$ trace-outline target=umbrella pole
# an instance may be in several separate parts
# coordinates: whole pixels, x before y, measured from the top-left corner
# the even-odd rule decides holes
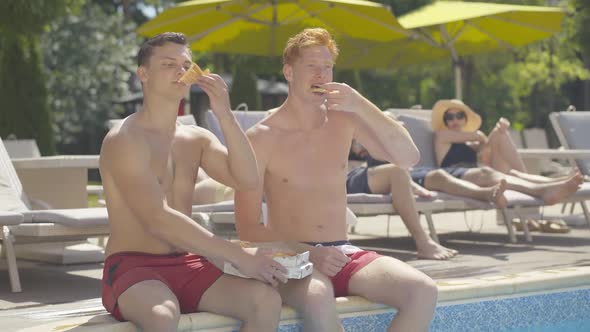
[[[443,23],[440,27],[441,34],[445,42],[445,46],[447,47],[451,54],[452,59],[455,79],[455,98],[461,100],[463,96],[462,93],[462,63],[460,58],[454,46],[454,42],[449,36],[446,26]]]
[[[455,98],[461,100],[463,99],[462,90],[462,66],[460,61],[457,61],[453,60],[454,73],[455,79]]]

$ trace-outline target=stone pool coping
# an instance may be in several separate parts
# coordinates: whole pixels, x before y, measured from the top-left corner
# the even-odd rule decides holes
[[[439,290],[438,307],[464,302],[480,301],[488,298],[509,297],[545,292],[552,292],[572,288],[583,288],[590,287],[590,266],[549,269],[518,273],[456,279],[458,278],[436,280]],[[106,313],[102,314],[72,317],[20,330],[24,332],[49,331],[58,332],[72,330],[79,331],[102,331],[125,332],[137,331],[134,325],[128,322],[119,322]],[[208,313],[183,314],[180,320],[178,331],[229,331],[238,328],[239,321],[222,316]],[[337,298],[337,309],[341,317],[349,317],[395,310],[389,307],[368,301],[363,298],[355,296]],[[299,318],[297,313],[290,307],[284,306],[281,315],[281,325],[294,324]]]

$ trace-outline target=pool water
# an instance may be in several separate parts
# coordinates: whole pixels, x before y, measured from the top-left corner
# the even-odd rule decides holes
[[[556,331],[561,332],[574,332],[590,331],[590,288],[585,288],[547,293],[504,298],[495,298],[482,300],[466,301],[460,303],[440,304],[437,308],[429,331],[438,332],[488,331],[521,332],[527,331],[542,332]],[[343,318],[342,322],[347,332],[358,332],[385,331],[394,313],[389,311]],[[297,332],[301,330],[300,324],[289,324],[280,326],[279,331]]]
[[[556,331],[563,332],[579,332],[590,331],[590,319],[586,319],[584,320],[570,321],[553,324],[549,324],[541,326],[534,326],[527,328],[521,328],[506,330],[512,332],[526,332],[530,331],[539,332],[552,332]]]
[[[590,326],[590,289],[573,290],[516,297],[492,299],[476,302],[471,302],[455,305],[438,307],[430,331],[557,331],[590,331],[590,328],[584,330],[581,326]]]

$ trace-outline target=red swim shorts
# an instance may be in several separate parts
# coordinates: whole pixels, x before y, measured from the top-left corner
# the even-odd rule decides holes
[[[137,252],[118,252],[106,258],[103,270],[102,287],[102,302],[107,311],[114,315],[120,321],[124,321],[117,304],[118,297],[131,286],[145,280],[158,280],[166,284],[177,297],[180,307],[181,313],[196,312],[201,298],[204,293],[223,273],[204,257],[194,254],[166,254],[162,255]]]
[[[331,277],[331,279],[334,289],[335,297],[348,296],[348,290],[350,278],[358,271],[376,259],[383,256],[373,251],[359,251],[352,254],[346,255],[352,260],[344,266],[335,276]]]

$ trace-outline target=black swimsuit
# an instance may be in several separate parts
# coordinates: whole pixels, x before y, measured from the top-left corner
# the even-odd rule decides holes
[[[477,153],[471,148],[464,143],[453,143],[441,163],[441,167],[445,168],[446,167],[458,166],[465,167],[477,167]]]

